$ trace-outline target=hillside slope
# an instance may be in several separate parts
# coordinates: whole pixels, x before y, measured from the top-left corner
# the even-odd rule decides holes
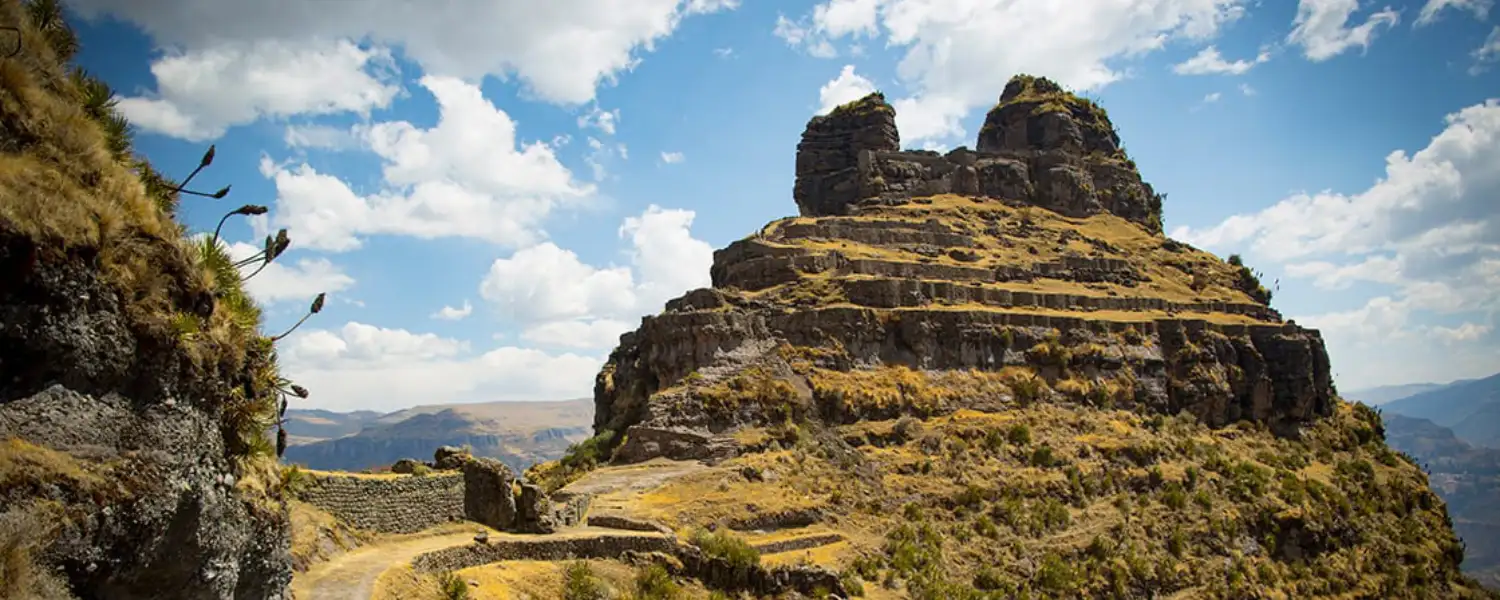
[[[212,598],[283,599],[291,576],[288,518],[273,444],[262,433],[274,423],[290,383],[278,376],[272,339],[260,334],[260,314],[221,244],[189,234],[174,218],[176,206],[188,193],[132,152],[129,126],[113,107],[113,91],[86,72],[66,66],[78,45],[55,0],[0,0],[0,25],[12,35],[0,60],[0,374],[0,597],[147,599]],[[195,174],[212,163],[212,147],[199,164]]]
[[[1457,533],[1465,542],[1466,552],[1463,568],[1490,588],[1500,590],[1500,505],[1495,502],[1500,496],[1500,450],[1473,446],[1455,436],[1453,431],[1423,419],[1416,419],[1392,413],[1384,413],[1383,418],[1387,428],[1387,437],[1390,447],[1415,457],[1427,472],[1432,488],[1446,503]]]
[[[367,419],[361,431],[336,439],[320,440],[289,447],[284,458],[287,462],[324,470],[359,470],[388,465],[402,458],[426,459],[440,446],[468,446],[475,456],[497,458],[518,472],[536,463],[561,457],[568,446],[589,437],[593,407],[590,398],[555,402],[500,402],[417,407]]]
[[[1139,176],[1102,108],[1041,78],[1013,78],[980,131],[977,150],[900,152],[893,108],[877,93],[811,120],[798,148],[795,198],[801,216],[779,220],[715,253],[711,288],[691,291],[623,337],[596,379],[595,438],[530,474],[565,497],[598,494],[589,520],[657,523],[682,531],[708,526],[729,534],[693,538],[704,553],[751,573],[755,563],[812,565],[837,572],[839,594],[920,598],[1483,597],[1485,592],[1458,571],[1463,552],[1444,507],[1417,466],[1387,446],[1378,414],[1337,398],[1320,334],[1280,318],[1254,271],[1234,257],[1227,261],[1161,236],[1161,198]]]

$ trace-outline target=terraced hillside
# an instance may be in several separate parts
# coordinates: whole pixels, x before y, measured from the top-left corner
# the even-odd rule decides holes
[[[1458,571],[1464,554],[1443,504],[1411,459],[1388,448],[1378,414],[1337,398],[1320,334],[1282,319],[1253,271],[1161,236],[1161,198],[1141,179],[1101,108],[1040,78],[1013,78],[981,130],[977,151],[901,152],[892,109],[878,93],[811,120],[799,146],[794,196],[801,216],[774,222],[715,254],[711,288],[690,291],[624,337],[596,379],[594,437],[528,472],[513,514],[541,514],[541,533],[507,533],[424,552],[378,574],[375,596],[634,598],[774,597],[967,598],[1480,598],[1487,593]],[[465,477],[462,512],[475,514],[477,488]]]
[[[709,526],[761,551],[745,561],[838,573],[840,592],[871,597],[963,598],[974,597],[1481,597],[1485,592],[1457,570],[1463,554],[1444,507],[1411,460],[1387,447],[1378,415],[1337,398],[1320,334],[1285,320],[1269,305],[1271,295],[1248,266],[1191,248],[1160,234],[1160,198],[1137,172],[1101,108],[1040,78],[1013,78],[981,130],[977,151],[901,152],[892,109],[877,93],[811,120],[797,151],[796,218],[779,220],[716,253],[711,288],[689,292],[625,336],[596,380],[595,438],[562,461],[533,468],[530,475],[565,494],[594,493],[589,521],[656,524],[681,533]],[[642,465],[699,464],[698,468],[628,486]]]

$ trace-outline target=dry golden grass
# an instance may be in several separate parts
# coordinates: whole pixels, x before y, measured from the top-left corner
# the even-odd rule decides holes
[[[111,475],[111,468],[107,465],[81,460],[69,454],[44,447],[16,438],[10,438],[0,443],[0,494],[38,495],[49,488],[60,488],[78,494],[103,500],[121,495],[125,492]]]
[[[294,568],[304,570],[310,565],[356,547],[373,538],[370,534],[352,527],[326,512],[310,504],[291,499],[287,504],[291,530],[291,551]]]
[[[1066,254],[1127,260],[1149,280],[1132,288],[1111,283],[1085,283],[1056,279],[985,284],[996,289],[1091,296],[1154,297],[1182,303],[1215,301],[1253,303],[1251,297],[1236,287],[1239,270],[1212,254],[1184,246],[1178,253],[1163,249],[1163,237],[1153,235],[1136,224],[1108,213],[1073,219],[1041,208],[1014,208],[997,201],[980,201],[957,195],[941,195],[902,205],[867,208],[861,215],[838,218],[849,221],[922,223],[933,219],[975,239],[979,261],[960,261],[946,254],[925,256],[900,248],[871,245],[849,240],[793,239],[778,243],[764,242],[779,247],[800,247],[816,252],[838,252],[850,258],[971,267],[1028,266],[1059,260]],[[801,281],[758,293],[800,298],[822,298],[829,302],[838,302],[828,291],[800,290]],[[815,218],[797,217],[773,222],[765,231],[772,236],[785,224],[815,222]],[[1024,220],[1031,224],[1024,230],[1009,227]],[[1001,236],[992,235],[990,224],[1000,226]],[[816,285],[827,286],[818,282],[826,273],[809,277]],[[1090,239],[1104,242],[1108,247],[1088,243]]]

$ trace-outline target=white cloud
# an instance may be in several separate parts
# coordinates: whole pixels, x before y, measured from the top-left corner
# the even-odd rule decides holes
[[[123,97],[118,101],[121,112],[143,130],[194,141],[218,138],[231,126],[249,123],[263,117],[280,118],[293,115],[350,112],[367,114],[370,109],[387,107],[400,89],[392,80],[393,63],[385,50],[361,48],[349,42],[311,42],[295,45],[273,40],[221,45],[205,49],[173,54],[155,60],[150,68],[159,88],[155,97]]]
[[[461,320],[469,316],[473,310],[471,303],[466,299],[460,307],[445,306],[430,316],[434,319],[454,321]]]
[[[819,91],[819,108],[816,114],[823,115],[827,114],[838,106],[861,98],[875,91],[875,87],[870,80],[855,73],[855,65],[844,65],[841,70],[839,75],[822,86]]]
[[[1349,21],[1359,6],[1359,0],[1299,0],[1298,11],[1293,23],[1294,27],[1287,38],[1287,42],[1302,46],[1304,55],[1307,59],[1317,62],[1329,59],[1355,47],[1366,49],[1374,40],[1381,26],[1389,29],[1399,23],[1399,13],[1388,7],[1370,14],[1360,25],[1349,26]]]
[[[245,283],[245,288],[256,301],[266,305],[291,301],[310,301],[319,293],[335,294],[354,286],[355,280],[325,258],[301,258],[288,265],[289,258],[282,257],[263,268]],[[236,261],[247,259],[261,252],[261,248],[247,243],[236,242],[225,245],[229,256]],[[258,263],[240,270],[245,276],[253,273],[260,267]]]
[[[288,125],[285,130],[283,140],[286,145],[293,148],[312,148],[334,150],[349,149],[358,146],[358,140],[352,131],[347,129],[315,124],[306,124],[302,125]]]
[[[1269,52],[1262,51],[1254,60],[1236,60],[1232,62],[1225,60],[1215,46],[1207,46],[1192,58],[1173,66],[1173,72],[1182,75],[1202,75],[1217,74],[1240,75],[1246,73],[1257,64],[1267,62],[1270,57]]]
[[[720,58],[730,58],[736,55],[733,48],[729,47],[723,47],[721,48],[715,48],[713,51],[716,56]]]
[[[502,319],[523,326],[523,338],[533,342],[572,347],[611,347],[632,319],[659,311],[665,301],[686,291],[708,285],[713,248],[690,235],[693,211],[663,209],[653,205],[640,215],[624,219],[618,234],[629,244],[629,266],[595,267],[582,262],[574,252],[546,242],[515,252],[511,257],[496,260],[480,284],[480,295],[494,306]]]
[[[1202,101],[1205,103],[1210,103],[1217,102],[1221,97],[1221,93],[1217,92],[1211,92],[1213,93],[1206,94]]]
[[[1470,74],[1477,75],[1487,70],[1488,66],[1500,60],[1500,26],[1496,26],[1490,32],[1483,43],[1470,54],[1476,62],[1469,70]]]
[[[671,152],[663,151],[660,155],[661,161],[667,164],[677,164],[685,161],[685,155],[681,152]]]
[[[1253,87],[1245,83],[1243,83],[1238,86],[1238,88],[1244,96],[1254,96],[1257,92]]]
[[[415,4],[406,0],[348,0],[335,2],[295,0],[244,2],[240,0],[173,0],[122,2],[115,0],[75,0],[68,5],[87,19],[110,13],[139,24],[158,44],[202,52],[225,45],[273,40],[284,47],[299,48],[334,39],[368,39],[385,46],[398,47],[427,74],[475,80],[487,75],[506,77],[514,73],[531,93],[547,101],[580,104],[593,100],[597,86],[632,68],[660,40],[671,34],[685,17],[735,8],[738,1],[710,0],[550,0],[543,5],[527,0],[458,0],[433,4]],[[311,87],[337,91],[340,87],[321,82]]]
[[[1269,271],[1279,264],[1288,277],[1307,280],[1322,290],[1345,290],[1356,284],[1386,288],[1357,308],[1296,317],[1298,321],[1321,328],[1344,368],[1360,374],[1363,383],[1400,382],[1399,373],[1422,379],[1418,369],[1441,370],[1448,379],[1500,369],[1493,357],[1500,356],[1500,340],[1493,336],[1493,324],[1500,311],[1500,273],[1500,216],[1494,212],[1494,198],[1500,195],[1500,99],[1457,110],[1446,118],[1446,127],[1413,155],[1398,150],[1387,155],[1384,177],[1367,189],[1349,195],[1328,191],[1296,194],[1258,212],[1233,216],[1210,229],[1177,228],[1172,237],[1223,251],[1246,249]],[[1396,353],[1414,363],[1403,365],[1373,349],[1390,347],[1389,341],[1420,339],[1481,344],[1462,356],[1435,350],[1429,356],[1415,346]],[[1449,330],[1425,323],[1436,316],[1460,317],[1476,326]]]
[[[351,321],[338,330],[301,330],[283,342],[282,369],[292,379],[312,391],[310,399],[296,402],[298,407],[337,410],[393,410],[419,404],[500,401],[556,400],[589,396],[594,376],[603,361],[599,358],[570,353],[550,354],[532,349],[505,346],[476,355],[466,342],[398,329],[388,329]]]
[[[1488,18],[1489,11],[1493,6],[1493,0],[1427,0],[1414,23],[1414,27],[1421,27],[1435,22],[1443,11],[1448,8],[1470,12],[1478,20],[1483,21]]]
[[[1466,322],[1457,327],[1453,328],[1438,326],[1432,327],[1428,330],[1430,335],[1450,344],[1465,342],[1472,342],[1479,339],[1493,330],[1492,326]]]
[[[580,320],[548,322],[526,328],[521,335],[523,340],[545,346],[581,349],[596,349],[609,348],[617,344],[620,336],[633,328],[629,322],[611,319],[580,319]]]
[[[595,104],[585,113],[577,118],[577,124],[580,129],[591,127],[597,129],[606,135],[614,135],[616,131],[616,125],[620,117],[619,109],[604,111]]]
[[[810,55],[819,58],[832,58],[837,56],[837,50],[827,38],[812,32],[804,22],[793,21],[779,14],[772,34],[784,40],[787,44],[795,48],[800,47]]]
[[[1056,3],[997,0],[969,0],[939,5],[929,0],[829,1],[818,4],[802,22],[783,18],[777,25],[784,40],[806,46],[820,39],[870,39],[904,51],[895,74],[914,94],[894,101],[903,142],[921,143],[924,138],[955,137],[964,134],[960,121],[973,107],[992,105],[1012,73],[1044,75],[1074,89],[1097,89],[1124,76],[1107,65],[1113,60],[1155,51],[1174,39],[1205,40],[1216,34],[1221,25],[1242,16],[1244,0],[1128,0],[1091,4],[1088,10],[1063,10]]]
[[[382,159],[384,190],[365,196],[354,193],[343,181],[306,165],[280,165],[262,160],[262,172],[275,183],[278,196],[269,226],[286,227],[299,245],[340,252],[359,248],[363,236],[382,234],[406,235],[422,238],[471,237],[519,248],[546,237],[539,225],[554,209],[583,201],[593,194],[594,187],[578,183],[545,142],[522,142],[510,117],[484,99],[477,86],[449,78],[427,76],[420,83],[433,94],[439,107],[438,124],[425,130],[403,121],[383,122],[359,129],[360,140]]]

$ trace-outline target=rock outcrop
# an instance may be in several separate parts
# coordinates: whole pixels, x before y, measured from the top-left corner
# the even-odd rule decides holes
[[[877,93],[834,109],[829,115],[812,118],[798,145],[794,197],[803,217],[851,215],[861,204],[901,203],[922,195],[955,194],[1024,202],[1077,218],[1107,212],[1140,224],[1155,234],[1161,232],[1161,199],[1141,177],[1123,147],[1103,107],[1069,93],[1048,80],[1022,76],[1011,80],[980,130],[976,151],[961,147],[945,154],[929,151],[900,151],[894,109]]]
[[[0,24],[18,37],[0,61],[6,75],[0,91],[0,275],[0,489],[0,547],[5,551],[0,597],[147,599],[210,598],[283,599],[292,574],[287,509],[280,495],[273,446],[263,439],[264,420],[276,418],[265,375],[275,373],[269,345],[247,336],[195,258],[170,210],[175,199],[147,164],[133,162],[124,133],[109,129],[108,109],[83,106],[84,86],[98,84],[64,64],[74,47],[60,13],[38,25],[38,7],[0,1]]]
[[[716,460],[736,453],[726,433],[742,427],[810,416],[842,423],[912,411],[1004,406],[1025,396],[1082,404],[1104,402],[1172,415],[1186,410],[1214,427],[1244,420],[1263,422],[1286,436],[1332,410],[1334,394],[1327,357],[1319,332],[1296,326],[1243,288],[1241,268],[1160,236],[1160,203],[1126,156],[1104,110],[1046,80],[1021,76],[1011,80],[979,135],[978,151],[900,152],[893,109],[876,93],[811,120],[798,148],[795,199],[803,216],[779,221],[715,253],[711,289],[692,290],[624,336],[596,381],[595,430],[626,433],[615,460],[637,461],[656,456]],[[986,372],[1007,382],[975,395],[940,394],[935,403],[894,388],[898,402],[887,402],[850,377],[875,380],[888,369],[906,369],[930,378]]]

